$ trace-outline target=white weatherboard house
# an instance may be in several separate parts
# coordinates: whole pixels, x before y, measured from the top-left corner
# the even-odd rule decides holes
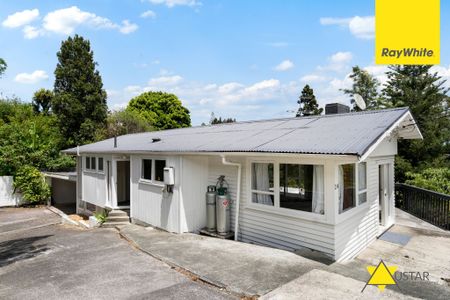
[[[378,234],[395,222],[394,197],[394,157],[397,152],[397,139],[421,139],[421,134],[408,108],[406,108],[247,122],[168,130],[119,136],[116,141],[110,139],[64,151],[69,154],[78,155],[77,209],[116,208],[130,208],[130,218],[174,233],[197,232],[206,226],[206,207],[205,194],[208,185],[215,185],[218,177],[224,175],[229,184],[232,201],[231,224],[238,240],[292,250],[307,248],[320,251],[339,261],[351,259],[375,239]],[[174,167],[175,181],[172,193],[168,192],[163,183],[164,167]]]

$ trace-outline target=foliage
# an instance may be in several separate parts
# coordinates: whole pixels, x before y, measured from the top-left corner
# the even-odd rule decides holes
[[[106,210],[101,210],[103,211],[94,213],[94,216],[100,224],[104,223],[107,219],[108,215],[108,211]]]
[[[42,113],[46,115],[50,114],[51,104],[54,95],[51,90],[44,89],[42,88],[35,92],[33,98],[32,103],[33,109],[35,113]]]
[[[318,102],[317,101],[315,97],[313,89],[308,85],[305,85],[305,86],[302,91],[300,96],[298,102],[297,102],[300,106],[297,112],[296,117],[314,115],[319,115],[323,112],[323,108],[319,108]]]
[[[236,119],[232,118],[223,118],[223,120],[220,116],[219,118],[215,117],[214,117],[211,122],[211,125],[226,123],[232,123],[236,122]]]
[[[388,81],[383,91],[383,95],[390,106],[397,107],[408,106],[410,109],[424,138],[423,140],[399,140],[398,147],[398,154],[411,165],[413,169],[417,172],[429,166],[433,165],[436,159],[442,162],[445,162],[444,156],[448,154],[450,137],[450,117],[449,110],[445,108],[448,102],[447,89],[443,87],[444,81],[435,73],[430,73],[430,66],[416,65],[409,65],[407,66],[391,66],[389,73],[387,71]],[[402,178],[406,172],[411,170],[396,168],[397,173],[395,177]]]
[[[179,99],[173,94],[161,92],[151,92],[146,92],[130,100],[127,110],[137,112],[151,124],[155,129],[167,129],[187,127],[191,126],[191,121],[188,109],[184,107]]]
[[[352,73],[349,77],[353,80],[352,89],[341,89],[344,93],[352,97],[351,102],[352,106],[352,111],[360,111],[361,109],[357,106],[355,101],[353,97],[356,94],[360,94],[366,103],[366,109],[369,110],[384,108],[386,107],[386,104],[380,96],[378,92],[378,89],[380,85],[379,81],[375,78],[368,72],[362,69],[358,66],[354,66],[352,69]]]
[[[44,203],[51,195],[50,187],[48,185],[45,181],[44,177],[40,171],[34,167],[30,166],[22,166],[18,171],[14,177],[14,185],[15,191],[20,191],[25,201],[31,204],[37,204]]]
[[[408,172],[406,175],[409,179],[405,183],[426,189],[450,195],[450,168],[428,168],[419,173]]]
[[[28,165],[32,165],[37,168],[43,170],[66,170],[74,167],[74,159],[61,155],[59,151],[62,142],[62,138],[57,129],[57,122],[56,118],[52,116],[38,115],[34,114],[32,105],[23,103],[17,100],[0,100],[0,175],[14,175],[21,166]]]
[[[0,78],[1,76],[5,71],[7,67],[7,65],[4,59],[0,58]]]
[[[109,114],[107,119],[107,123],[106,127],[98,130],[96,136],[96,140],[101,140],[109,138],[126,134],[137,133],[143,132],[152,131],[153,129],[149,122],[140,114],[136,111],[132,110],[122,110],[118,111],[115,111]]]
[[[57,54],[58,62],[55,72],[54,95],[52,102],[52,107],[53,113],[57,116],[59,128],[65,140],[65,147],[73,146],[87,143],[93,141],[96,130],[100,127],[105,126],[107,115],[106,93],[104,89],[101,77],[94,61],[93,54],[89,41],[80,36],[76,35],[62,42],[60,50]]]

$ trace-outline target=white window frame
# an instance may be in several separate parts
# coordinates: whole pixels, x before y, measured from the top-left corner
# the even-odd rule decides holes
[[[157,160],[164,160],[165,162],[166,168],[167,166],[167,158],[163,157],[140,157],[140,174],[139,183],[147,184],[164,187],[164,181],[161,181],[155,180],[156,163],[154,162]],[[141,176],[143,176],[143,161],[145,160],[151,160],[151,164],[152,168],[151,173],[151,179],[145,179]]]
[[[356,165],[357,175],[356,173],[357,181],[356,179],[357,187],[357,205],[360,206],[368,202],[368,184],[369,186],[367,173],[368,165],[366,161],[358,163]],[[366,185],[365,189],[361,190],[359,190],[359,168],[361,164],[365,163],[365,179]],[[360,203],[359,198],[360,195],[366,193],[366,201],[362,203]]]
[[[313,161],[308,160],[288,159],[290,158],[276,160],[272,159],[263,159],[249,158],[247,161],[247,168],[249,171],[247,175],[247,179],[250,185],[249,186],[247,197],[248,197],[248,208],[252,209],[296,218],[307,219],[313,221],[326,222],[326,216],[327,212],[326,205],[324,202],[324,213],[322,214],[311,212],[280,207],[280,194],[275,192],[280,190],[279,179],[279,170],[280,164],[316,165],[319,165],[325,167],[325,163],[322,161],[313,160]],[[274,206],[251,202],[252,198],[253,192],[259,192],[263,195],[264,191],[252,190],[252,169],[251,167],[253,163],[271,163],[274,165]],[[324,188],[324,195],[327,188],[325,183]],[[326,176],[324,173],[324,182],[326,183]],[[269,191],[264,193],[272,195]],[[324,197],[325,202],[327,201]]]
[[[339,204],[337,207],[338,211],[338,215],[343,215],[347,213],[347,212],[354,211],[354,209],[367,205],[369,199],[368,198],[368,184],[369,186],[368,177],[368,165],[366,161],[362,161],[364,162],[350,163],[342,163],[338,164],[337,168],[342,165],[354,165],[354,195],[355,205],[344,210],[340,212],[339,209]],[[366,165],[366,172],[365,176],[366,180],[366,188],[363,190],[359,191],[359,167],[361,163],[365,163]],[[366,201],[360,204],[359,201],[359,195],[363,193],[366,193]],[[339,177],[339,172],[337,172],[337,173]],[[337,178],[337,179],[339,183],[339,178]],[[339,189],[341,188],[340,186]]]

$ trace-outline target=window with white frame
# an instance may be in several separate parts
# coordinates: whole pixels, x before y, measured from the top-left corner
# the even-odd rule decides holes
[[[363,162],[358,165],[358,204],[362,204],[366,202],[367,200],[367,163]]]
[[[150,159],[142,159],[141,170],[141,178],[145,180],[152,180],[152,160]]]
[[[141,179],[148,181],[159,183],[163,182],[164,180],[164,169],[166,166],[166,160],[160,159],[142,159],[141,164]]]
[[[284,163],[255,163],[251,163],[252,179],[252,203],[261,204],[281,208],[315,213],[320,214],[324,214],[324,169],[323,165],[312,165]]]
[[[274,206],[274,163],[252,163],[252,202],[260,204]]]
[[[91,170],[94,170],[95,172],[96,168],[96,157],[91,157]]]
[[[103,172],[104,170],[104,162],[103,157],[99,157],[98,160],[98,170],[99,172]]]
[[[85,168],[86,170],[90,170],[91,168],[90,161],[91,163],[91,158],[87,156],[86,158],[85,156]]]
[[[357,164],[344,164],[338,166],[339,194],[339,214],[364,203],[367,202],[367,164],[364,162]]]

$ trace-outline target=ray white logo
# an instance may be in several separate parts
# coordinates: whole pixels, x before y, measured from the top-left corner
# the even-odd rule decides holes
[[[382,48],[381,52],[381,56],[384,57],[393,57],[397,58],[404,57],[433,57],[434,53],[434,51],[430,49],[424,48],[410,48],[396,49]]]

